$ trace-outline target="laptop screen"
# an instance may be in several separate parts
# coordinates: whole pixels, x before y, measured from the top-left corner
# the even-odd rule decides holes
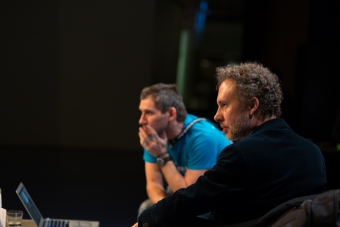
[[[37,208],[29,194],[26,189],[22,183],[20,183],[16,191],[19,197],[27,211],[38,227],[40,222],[43,218],[41,214]]]

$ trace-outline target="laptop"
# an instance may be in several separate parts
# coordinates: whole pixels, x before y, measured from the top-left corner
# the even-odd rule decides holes
[[[16,190],[16,192],[20,199],[23,205],[26,209],[28,213],[38,227],[99,227],[99,222],[95,222],[84,220],[76,220],[52,219],[48,218],[44,219],[25,187],[22,182],[21,182]]]

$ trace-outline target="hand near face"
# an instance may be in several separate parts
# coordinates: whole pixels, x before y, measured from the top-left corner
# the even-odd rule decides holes
[[[140,143],[142,147],[146,149],[149,153],[156,157],[163,153],[167,151],[167,147],[166,147],[168,139],[166,134],[164,130],[159,136],[157,133],[153,128],[148,125],[143,125],[145,126],[139,127],[139,133]]]

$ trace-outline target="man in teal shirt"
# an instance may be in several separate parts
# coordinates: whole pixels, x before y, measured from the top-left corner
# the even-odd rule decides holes
[[[141,112],[139,133],[140,143],[144,150],[143,158],[145,162],[146,184],[148,199],[142,203],[138,211],[138,215],[148,207],[181,188],[185,188],[194,183],[205,172],[214,166],[220,153],[225,147],[231,143],[219,129],[212,123],[209,120],[187,113],[185,106],[181,97],[177,91],[176,85],[159,83],[143,89],[141,93],[139,108]],[[164,147],[167,152],[162,152]],[[166,183],[162,181],[165,179]]]

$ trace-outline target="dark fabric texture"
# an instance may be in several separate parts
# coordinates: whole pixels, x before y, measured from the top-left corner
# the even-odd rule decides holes
[[[299,197],[288,201],[276,207],[263,216],[254,220],[246,222],[233,224],[224,224],[220,222],[216,222],[211,220],[206,220],[199,218],[193,218],[191,226],[200,227],[277,227],[318,227],[316,226],[325,227],[336,227],[340,226],[340,192],[338,189],[334,189],[318,194],[309,196]]]
[[[192,218],[200,214],[212,212],[210,219],[220,222],[232,224],[249,221],[262,216],[275,207],[291,199],[303,196],[317,194],[324,192],[326,187],[326,173],[324,159],[320,150],[315,144],[293,132],[283,119],[279,118],[265,122],[258,127],[247,137],[226,147],[221,153],[217,162],[213,169],[208,171],[198,179],[196,183],[185,189],[181,189],[144,211],[138,219],[139,227],[144,223],[151,227],[156,226],[167,226],[190,225]]]
[[[297,207],[293,208],[285,214],[272,224],[269,226],[276,227],[318,227],[316,226],[325,227],[335,227],[340,225],[339,219],[340,215],[339,210],[339,190],[330,190],[319,195],[313,200],[307,200]]]

